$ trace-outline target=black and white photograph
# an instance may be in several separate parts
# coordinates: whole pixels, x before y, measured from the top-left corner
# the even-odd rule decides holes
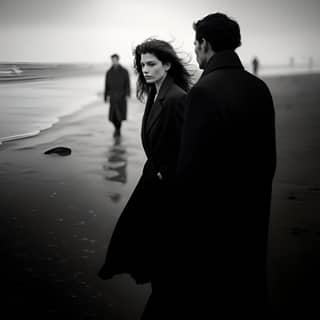
[[[320,2],[316,0],[242,0],[155,1],[103,0],[0,0],[0,214],[2,319],[81,320],[279,319],[295,318],[310,319],[317,313],[320,295]]]

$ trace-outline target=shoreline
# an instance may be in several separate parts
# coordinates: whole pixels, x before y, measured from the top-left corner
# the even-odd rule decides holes
[[[74,111],[69,114],[62,115],[57,117],[56,121],[55,121],[49,126],[40,130],[35,131],[33,132],[23,133],[11,136],[4,137],[0,137],[0,152],[1,150],[1,146],[8,143],[15,141],[18,141],[26,139],[30,139],[34,137],[39,135],[44,134],[49,130],[55,130],[55,126],[66,119],[74,116],[78,113],[81,113],[85,109],[95,105],[100,102],[98,101],[100,100],[92,100],[92,102],[87,103],[79,107],[79,109]]]
[[[0,84],[1,95],[0,104],[2,106],[0,114],[1,115],[0,128],[0,144],[13,140],[23,139],[41,134],[45,131],[51,128],[61,121],[64,117],[69,116],[90,105],[97,102],[102,96],[101,88],[103,80],[102,75],[89,75],[85,76],[75,76],[64,78],[45,79],[41,81],[35,81],[31,84],[26,82]]]
[[[89,108],[90,106],[99,102],[98,98],[102,99],[102,91],[97,91],[97,97],[92,96],[92,101],[86,103],[81,106],[76,110],[71,112],[71,113],[58,116],[56,120],[49,126],[40,130],[29,132],[22,133],[10,136],[0,137],[0,152],[2,146],[13,141],[32,138],[32,137],[43,134],[48,130],[55,130],[54,126],[61,121],[63,121],[63,118],[71,116],[76,113],[81,112],[82,109]],[[320,71],[316,71],[318,72],[310,73],[284,74],[282,75],[258,75],[263,81],[270,82],[275,81],[278,79],[297,77],[299,78],[304,77],[310,78],[311,77],[317,77],[320,75]],[[96,76],[99,74],[100,77],[102,73],[97,73],[97,75],[92,75],[93,74],[77,76],[68,75],[64,77],[59,78],[52,78],[55,80],[59,80],[63,81],[65,78],[72,79],[79,79],[79,78]],[[50,78],[41,78],[40,83],[42,82],[41,80],[53,80]],[[33,80],[38,81],[39,79],[35,79]],[[4,84],[9,84],[9,82]],[[1,80],[0,85],[1,87]]]

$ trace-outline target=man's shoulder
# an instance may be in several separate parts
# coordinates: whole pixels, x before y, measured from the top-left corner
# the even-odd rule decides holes
[[[206,76],[204,77],[199,79],[192,87],[189,93],[189,95],[192,95],[200,93],[201,94],[208,94],[212,93],[212,86],[215,81],[215,79],[210,76]]]
[[[170,89],[170,91],[174,94],[178,96],[182,96],[186,95],[186,91],[184,90],[179,86],[175,83],[173,83]]]
[[[240,87],[244,86],[245,87],[248,85],[257,87],[261,87],[267,88],[266,84],[263,80],[259,78],[247,71],[243,69],[237,69],[231,70],[219,69],[221,70],[216,70],[205,75],[199,79],[197,83],[193,86],[194,90],[199,91],[205,91],[207,90],[212,91],[212,87],[216,85],[220,87],[221,86],[229,86],[229,83],[237,83]]]
[[[116,68],[111,67],[109,70],[108,68],[107,74],[111,75],[112,76],[116,76],[129,75],[129,74],[128,70],[124,67],[119,65],[119,66],[120,67]]]
[[[165,95],[162,102],[164,107],[165,106],[169,106],[169,109],[176,110],[176,108],[179,108],[184,105],[187,95],[187,93],[180,87],[174,83],[172,83],[166,91]]]
[[[120,69],[123,73],[124,72],[128,73],[128,69],[122,65],[119,65],[119,71]]]

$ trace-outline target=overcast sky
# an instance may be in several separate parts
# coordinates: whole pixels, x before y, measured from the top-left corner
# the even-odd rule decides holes
[[[287,63],[292,55],[297,62],[307,61],[311,55],[316,63],[320,64],[320,42],[319,38],[320,24],[320,0],[198,0],[194,1],[182,0],[64,0],[0,0],[0,61],[79,62],[100,62],[109,61],[109,55],[115,52],[120,54],[123,63],[132,63],[132,48],[147,37],[153,36],[171,41],[175,47],[193,56],[193,44],[194,34],[191,23],[210,13],[221,11],[236,19],[240,25],[243,45],[237,51],[244,62],[250,61],[254,55],[258,56],[262,63]]]

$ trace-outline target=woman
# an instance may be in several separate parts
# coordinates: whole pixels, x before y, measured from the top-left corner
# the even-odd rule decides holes
[[[165,278],[167,261],[170,243],[169,230],[170,221],[169,212],[169,198],[175,172],[179,148],[183,118],[186,93],[191,87],[191,75],[170,44],[164,41],[155,39],[149,39],[136,47],[134,51],[134,67],[138,75],[137,84],[137,98],[142,102],[147,95],[147,100],[141,129],[142,142],[147,158],[142,175],[135,189],[123,211],[116,226],[109,245],[105,263],[99,273],[100,278],[109,279],[117,274],[128,273],[140,284],[151,282],[153,287],[152,300],[155,300],[155,288]],[[154,306],[150,299],[143,318],[151,317],[150,313]],[[165,234],[167,241],[163,238]]]

